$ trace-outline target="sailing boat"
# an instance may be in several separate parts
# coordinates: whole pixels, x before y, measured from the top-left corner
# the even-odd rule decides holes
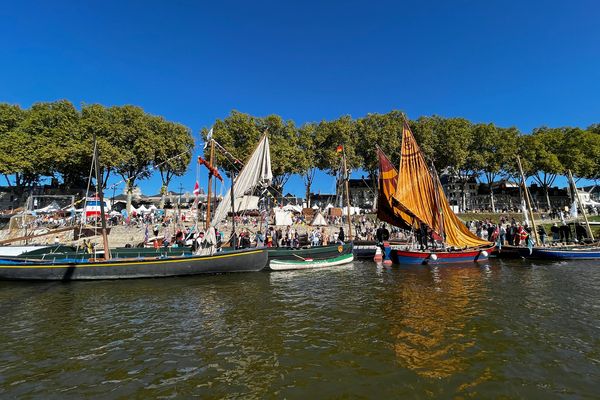
[[[521,176],[521,183],[523,187],[523,192],[526,200],[526,207],[533,225],[533,231],[535,239],[534,245],[529,247],[509,246],[503,246],[497,250],[497,257],[502,258],[521,258],[547,260],[552,261],[575,260],[600,260],[600,246],[598,242],[594,243],[594,236],[589,223],[585,206],[581,201],[576,185],[570,170],[568,172],[569,183],[572,191],[575,195],[575,201],[573,205],[574,216],[577,220],[577,205],[580,205],[586,226],[587,234],[593,243],[589,244],[582,244],[555,246],[535,246],[541,242],[538,237],[532,210],[530,197],[520,160],[517,156],[517,161]]]
[[[274,247],[268,248],[268,254],[269,262],[275,261],[273,269],[302,269],[344,264],[352,261],[352,242],[341,245],[337,244],[326,246],[300,248],[284,247]],[[257,187],[266,190],[273,178],[269,143],[268,136],[265,134],[257,145],[252,156],[244,166],[235,180],[234,189],[229,189],[224,198],[231,198],[231,205],[243,202],[244,198],[252,194]],[[235,210],[225,200],[218,205],[210,224],[214,229],[226,218],[229,212],[235,215]],[[233,228],[232,237],[235,230],[235,218],[232,218]]]
[[[382,150],[377,148],[380,167],[378,204],[378,219],[407,230],[420,230],[425,233],[424,244],[430,235],[443,243],[440,249],[417,249],[417,245],[394,246],[391,251],[392,261],[401,264],[442,264],[460,262],[472,262],[486,260],[494,246],[494,244],[479,238],[468,229],[453,212],[442,189],[434,168],[429,169],[424,156],[413,135],[408,124],[404,121],[401,150],[400,168],[396,170]]]
[[[237,250],[226,252],[211,252],[206,255],[188,255],[164,257],[118,258],[111,258],[106,231],[106,222],[103,203],[101,174],[98,173],[98,150],[95,142],[94,147],[94,157],[101,212],[102,227],[105,259],[89,258],[56,258],[51,261],[30,260],[21,258],[0,260],[0,279],[17,280],[87,280],[110,279],[142,278],[199,275],[197,274],[259,271],[267,265],[268,255],[265,248],[242,250]],[[213,238],[212,243],[215,244],[213,228]]]

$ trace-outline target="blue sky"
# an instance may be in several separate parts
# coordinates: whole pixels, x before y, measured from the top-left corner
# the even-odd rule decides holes
[[[198,1],[135,1],[69,2],[56,0],[51,2],[9,2],[0,7],[0,40],[3,58],[0,64],[0,101],[29,106],[34,102],[67,99],[74,103],[133,104],[192,128],[195,134],[234,109],[260,116],[275,113],[300,123],[336,118],[347,113],[357,118],[371,112],[385,113],[393,109],[403,109],[411,119],[423,115],[461,116],[476,122],[493,122],[502,126],[516,126],[526,132],[537,126],[586,126],[600,121],[600,3],[592,1],[425,1],[421,2],[247,1],[202,2]],[[182,184],[191,191],[197,170],[193,166],[185,177],[173,181],[172,190]],[[331,191],[334,186],[332,178],[320,175],[314,190]],[[158,192],[159,178],[141,182],[144,193]],[[304,193],[300,178],[292,178],[286,191]]]

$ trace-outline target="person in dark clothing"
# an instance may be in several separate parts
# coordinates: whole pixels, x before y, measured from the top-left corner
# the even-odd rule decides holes
[[[588,237],[587,232],[587,231],[584,227],[584,226],[579,223],[576,223],[575,227],[575,231],[576,237],[578,241],[582,241]]]
[[[420,245],[420,250],[424,250],[428,248],[429,228],[427,224],[420,224],[420,226],[418,230],[417,231],[417,239]]]
[[[569,227],[566,223],[562,223],[564,224],[560,227],[560,239],[562,242],[566,242],[568,243],[571,239],[571,231]]]
[[[377,229],[376,234],[376,239],[378,243],[378,244],[382,244],[384,241],[389,240],[390,235],[389,231],[386,227],[385,224],[381,224],[381,226]]]
[[[559,228],[555,222],[551,228],[550,228],[552,235],[553,242],[554,241],[558,241],[560,238],[560,232]]]
[[[546,243],[546,240],[547,234],[543,225],[539,225],[541,226],[538,229],[538,233],[541,244],[543,247]]]
[[[345,239],[345,235],[344,232],[343,227],[340,227],[340,229],[338,235],[338,241],[343,243]]]

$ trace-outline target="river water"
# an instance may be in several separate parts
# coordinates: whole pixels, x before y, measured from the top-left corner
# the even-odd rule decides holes
[[[163,398],[196,396],[207,399],[230,398],[545,398],[600,398],[600,265],[590,262],[547,264],[492,260],[486,265],[441,267],[381,267],[369,262],[356,262],[343,268],[314,271],[268,272],[149,280],[54,283],[0,282],[0,398]]]

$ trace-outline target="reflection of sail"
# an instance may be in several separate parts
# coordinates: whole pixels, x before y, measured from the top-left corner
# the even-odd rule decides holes
[[[419,375],[428,378],[447,378],[466,370],[469,365],[467,359],[473,356],[474,338],[469,335],[469,327],[473,318],[482,312],[478,301],[483,295],[481,270],[468,268],[409,270],[400,282],[400,287],[390,293],[391,299],[385,312],[389,319],[394,351],[399,362]]]

